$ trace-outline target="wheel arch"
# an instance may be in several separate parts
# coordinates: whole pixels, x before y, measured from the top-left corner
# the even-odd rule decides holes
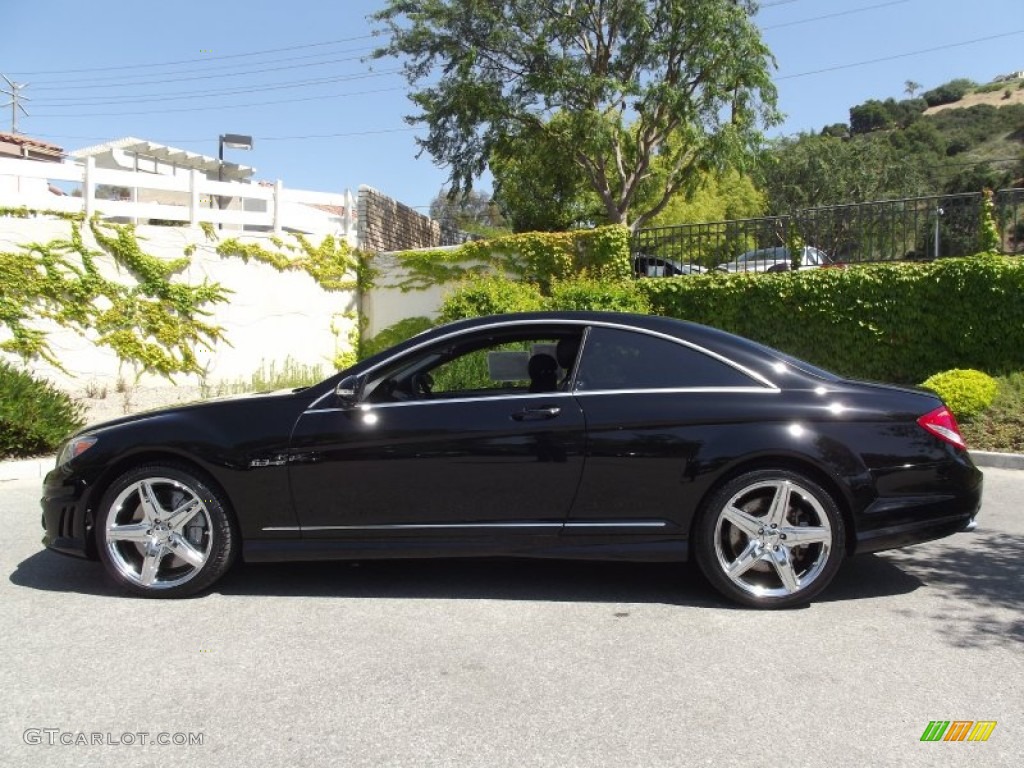
[[[92,523],[93,535],[86,538],[86,554],[91,559],[98,559],[97,540],[96,531],[98,523],[97,513],[100,503],[110,487],[117,479],[130,470],[149,464],[164,464],[180,468],[192,473],[219,492],[225,502],[225,511],[230,517],[240,537],[241,533],[232,499],[224,487],[211,473],[192,457],[169,450],[153,449],[123,456],[108,466],[92,484],[85,512],[88,521]]]
[[[820,486],[832,497],[841,514],[845,530],[844,550],[847,555],[852,555],[855,547],[856,539],[854,533],[853,505],[851,499],[840,483],[830,473],[815,462],[805,457],[786,454],[764,455],[743,459],[721,475],[708,487],[697,504],[689,526],[688,539],[692,542],[694,538],[694,531],[708,504],[720,488],[741,475],[760,470],[787,470],[803,474]]]

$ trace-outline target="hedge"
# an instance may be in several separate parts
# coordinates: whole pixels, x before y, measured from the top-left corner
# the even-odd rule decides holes
[[[444,320],[489,313],[549,309],[602,309],[644,311],[699,322],[749,337],[846,376],[913,384],[950,368],[974,368],[996,375],[1024,370],[1024,259],[986,254],[963,259],[945,259],[930,263],[893,263],[770,274],[710,274],[609,283],[589,281],[555,283],[547,297],[531,285],[494,278],[468,282],[448,296],[440,314]]]
[[[703,275],[640,281],[637,288],[650,300],[653,312],[711,325],[751,338],[846,376],[907,383],[919,382],[937,372],[955,368],[979,369],[995,375],[1024,370],[1024,259],[987,255],[925,263],[893,263],[771,274],[739,275]]]

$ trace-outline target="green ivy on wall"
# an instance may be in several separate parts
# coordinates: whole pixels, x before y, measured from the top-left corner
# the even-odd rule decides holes
[[[980,210],[979,245],[979,251],[995,253],[1000,252],[1002,244],[1000,230],[995,217],[994,192],[990,189],[984,189],[982,195]]]
[[[554,281],[585,275],[591,278],[612,280],[628,278],[632,272],[629,251],[629,230],[621,226],[608,226],[595,229],[558,233],[526,233],[503,236],[489,240],[474,241],[452,248],[406,251],[393,254],[407,276],[394,285],[404,291],[425,289],[435,285],[455,282],[483,274],[500,274],[537,284],[546,294]]]
[[[176,373],[200,373],[195,350],[222,340],[222,329],[205,321],[211,305],[226,301],[226,290],[216,282],[191,285],[172,279],[190,263],[187,258],[165,261],[143,252],[133,226],[104,223],[96,216],[86,222],[83,215],[47,211],[42,213],[69,221],[69,238],[21,245],[14,251],[0,252],[0,324],[10,330],[11,338],[0,344],[0,348],[26,359],[41,358],[63,369],[48,342],[47,332],[38,327],[40,321],[50,321],[113,351],[121,361],[132,365],[139,373],[152,372],[169,377]],[[103,276],[96,261],[104,255],[135,279],[128,285]],[[100,250],[88,247],[82,235],[87,225]],[[27,217],[27,209],[4,210],[0,214]]]
[[[279,271],[302,271],[309,275],[324,291],[355,291],[357,307],[339,314],[340,319],[349,321],[349,329],[346,335],[347,347],[335,354],[332,363],[340,370],[350,367],[359,358],[364,321],[358,310],[361,298],[372,286],[377,274],[372,265],[371,254],[352,248],[346,241],[327,235],[319,245],[314,245],[301,233],[289,233],[295,242],[289,243],[277,237],[270,238],[276,250],[271,250],[254,243],[244,243],[236,238],[228,238],[214,248],[221,257],[237,257],[247,263],[251,260],[268,265]],[[340,325],[332,318],[330,327],[335,336],[343,334]],[[207,234],[208,239],[217,239],[212,229]]]
[[[353,248],[346,242],[327,235],[319,245],[314,245],[302,234],[290,233],[295,242],[288,243],[278,238],[271,238],[277,250],[269,250],[256,243],[244,243],[235,238],[225,239],[214,248],[221,257],[237,257],[246,262],[250,260],[269,265],[279,271],[303,271],[312,277],[325,291],[367,290],[372,282],[373,273],[362,253]]]
[[[198,246],[185,246],[182,259],[163,260],[143,251],[134,226],[108,223],[94,217],[87,222],[83,215],[5,207],[0,214],[20,219],[40,214],[69,221],[70,237],[18,246],[18,250],[0,253],[0,324],[12,334],[0,347],[27,360],[41,358],[64,370],[38,323],[48,320],[112,351],[139,374],[149,372],[169,377],[176,373],[204,374],[196,358],[197,351],[224,340],[223,329],[206,321],[212,305],[225,302],[230,291],[215,282],[190,285],[175,278],[188,266]],[[218,255],[267,264],[280,271],[304,271],[327,291],[355,291],[359,297],[371,287],[376,275],[368,255],[329,235],[316,245],[300,234],[293,234],[291,243],[272,237],[276,251],[232,238],[220,242],[215,227],[204,221],[200,227]],[[356,308],[337,315],[349,322],[346,348],[335,355],[334,363],[341,368],[356,362],[363,322]],[[105,256],[135,279],[126,284],[103,276],[96,261]],[[100,250],[88,247],[82,235],[86,224]],[[338,336],[344,330],[332,319],[332,328]]]

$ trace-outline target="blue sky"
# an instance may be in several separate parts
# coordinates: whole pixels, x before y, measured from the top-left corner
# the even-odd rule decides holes
[[[19,130],[71,150],[129,135],[216,156],[218,134],[239,133],[256,137],[253,151],[228,150],[227,158],[258,168],[258,179],[281,179],[289,187],[335,192],[368,184],[412,206],[427,207],[447,176],[426,154],[417,160],[416,134],[402,119],[411,109],[396,61],[363,62],[374,44],[366,15],[383,6],[383,0],[294,0],[290,3],[250,0],[244,3],[180,0],[174,3],[38,0],[6,6],[0,48],[0,72],[23,84],[30,117],[19,117]],[[779,64],[776,76],[785,121],[772,135],[795,133],[848,119],[848,108],[869,98],[904,97],[904,82],[912,79],[929,89],[958,76],[985,82],[1000,73],[1024,69],[1024,0],[765,0],[756,19]],[[10,109],[0,111],[0,131],[10,128]]]

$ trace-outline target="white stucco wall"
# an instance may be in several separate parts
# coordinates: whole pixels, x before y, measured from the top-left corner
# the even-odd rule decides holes
[[[279,367],[287,357],[303,365],[322,365],[325,372],[334,371],[332,361],[336,354],[349,348],[348,333],[351,322],[344,315],[355,308],[352,292],[327,292],[302,271],[281,273],[266,265],[218,256],[200,228],[141,226],[136,229],[143,251],[165,259],[181,258],[187,245],[197,244],[189,266],[178,278],[193,285],[207,279],[231,290],[228,303],[213,306],[208,321],[223,328],[226,342],[199,352],[199,363],[207,368],[206,385],[246,380],[264,364],[276,363]],[[120,370],[116,355],[69,331],[54,328],[48,338],[52,350],[67,370],[67,374],[44,362],[33,362],[30,369],[66,388],[81,388],[87,381],[114,387],[119,376],[134,377],[132,370]],[[44,243],[69,236],[70,222],[58,219],[20,219],[0,217],[0,251],[15,251],[19,245],[33,242]],[[257,242],[269,249],[275,248],[267,235],[254,233],[241,236],[242,242]],[[138,385],[153,387],[170,385],[160,376],[143,376]],[[177,384],[196,386],[201,382],[198,376],[175,376]],[[110,261],[100,263],[105,275],[117,272]],[[10,337],[9,331],[0,327],[0,341]],[[87,244],[95,246],[86,227]],[[131,281],[130,276],[122,275],[122,280]]]
[[[447,293],[458,286],[458,282],[433,285],[420,290],[416,289],[404,291],[397,287],[408,275],[393,253],[381,253],[374,258],[373,265],[378,272],[373,289],[363,298],[362,311],[366,319],[365,336],[371,337],[403,319],[420,316],[435,319]],[[455,250],[458,246],[445,248],[423,249],[432,251]],[[467,263],[460,266],[469,267],[473,263]]]

